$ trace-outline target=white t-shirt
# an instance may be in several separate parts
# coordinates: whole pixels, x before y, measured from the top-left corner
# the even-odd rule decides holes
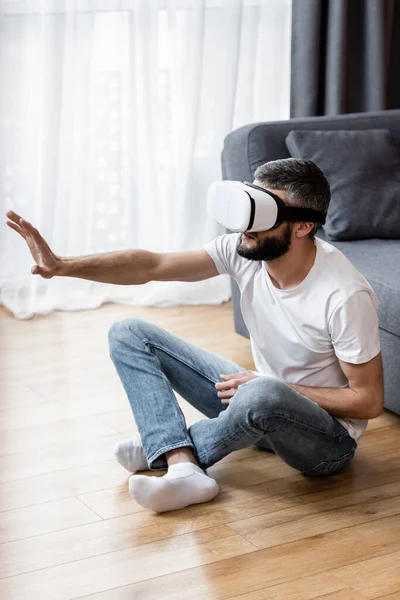
[[[379,354],[380,348],[377,308],[378,300],[372,288],[364,277],[339,250],[329,243],[316,238],[316,255],[314,264],[305,279],[294,289],[282,290],[275,287],[263,262],[249,260],[239,256],[236,250],[242,234],[238,233],[219,236],[205,246],[220,274],[229,274],[237,283],[241,292],[241,308],[244,321],[249,331],[252,351],[258,375],[274,377],[286,383],[315,387],[348,387],[348,381],[341,369],[338,359],[355,364],[365,363]],[[363,419],[337,418],[356,441],[366,429],[368,421]]]

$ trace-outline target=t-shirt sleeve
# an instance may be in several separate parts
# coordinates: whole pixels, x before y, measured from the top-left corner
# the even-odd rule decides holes
[[[213,260],[219,274],[227,274],[234,278],[236,278],[243,264],[248,262],[237,254],[237,248],[240,237],[240,233],[233,233],[219,236],[204,246],[204,248],[209,254]]]
[[[374,292],[362,291],[357,291],[346,297],[334,310],[329,321],[330,333],[336,356],[341,360],[355,364],[361,364],[369,361],[380,353],[379,321],[377,311],[378,301]]]

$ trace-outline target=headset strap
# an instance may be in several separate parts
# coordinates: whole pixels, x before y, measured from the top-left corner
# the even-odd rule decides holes
[[[278,208],[278,215],[275,227],[279,225],[284,221],[288,221],[297,222],[295,221],[311,222],[325,224],[326,220],[325,214],[314,209],[290,206],[286,205],[281,198],[272,192],[254,184],[245,181],[244,184],[250,187],[261,191],[273,197],[277,204]],[[249,228],[250,230],[253,225],[255,214],[255,201],[247,191],[251,202],[251,213]]]
[[[278,205],[278,218],[281,222],[288,221],[297,222],[295,221],[311,222],[325,224],[326,219],[325,215],[321,212],[314,209],[295,207],[284,205],[285,206]]]

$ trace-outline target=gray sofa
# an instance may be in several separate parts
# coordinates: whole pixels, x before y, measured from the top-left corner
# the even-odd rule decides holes
[[[298,129],[330,130],[347,129],[390,129],[400,141],[400,109],[380,112],[342,115],[333,117],[316,117],[276,122],[251,124],[235,130],[226,137],[222,154],[222,170],[224,179],[252,181],[255,168],[268,161],[290,156],[285,144],[285,138],[291,130]],[[379,314],[381,343],[384,367],[385,387],[385,407],[400,415],[400,240],[369,239],[365,240],[334,242],[327,240],[341,250],[367,279],[376,292],[380,302]],[[234,325],[237,333],[249,337],[240,310],[240,293],[236,283],[232,280],[232,295],[234,311]],[[326,240],[322,230],[317,235]]]

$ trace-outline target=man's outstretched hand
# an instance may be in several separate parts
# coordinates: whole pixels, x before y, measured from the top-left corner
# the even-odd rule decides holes
[[[22,238],[26,241],[32,256],[36,264],[31,269],[32,274],[37,274],[46,279],[51,278],[59,273],[62,261],[59,257],[54,254],[43,237],[40,234],[37,229],[33,227],[31,223],[23,219],[13,211],[6,212],[8,220],[6,224],[20,234]]]
[[[254,374],[247,372],[243,372],[230,375],[225,375],[223,374],[219,377],[224,380],[222,382],[218,382],[214,385],[218,391],[218,397],[221,398],[221,404],[229,404],[230,399],[233,397],[236,392],[238,387],[242,384],[247,382],[259,376]]]

